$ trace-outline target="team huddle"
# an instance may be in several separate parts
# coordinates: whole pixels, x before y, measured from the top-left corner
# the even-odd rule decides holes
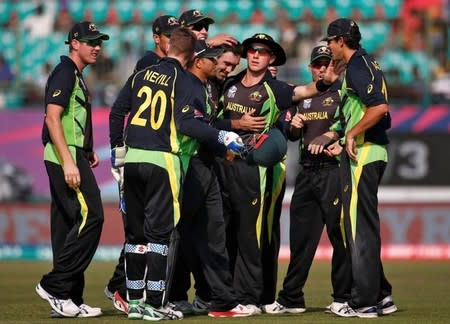
[[[285,50],[268,34],[258,33],[240,42],[231,35],[221,34],[208,39],[208,31],[214,20],[195,9],[183,12],[179,18],[165,15],[156,18],[152,29],[155,48],[140,59],[112,105],[109,116],[112,174],[118,185],[125,240],[117,265],[104,293],[129,319],[162,320],[182,319],[185,315],[206,314],[211,317],[243,317],[263,314],[300,313],[307,311],[303,290],[324,225],[333,248],[332,265],[332,301],[324,310],[339,316],[368,318],[394,313],[397,309],[392,299],[392,287],[385,277],[380,256],[381,245],[377,190],[387,163],[387,130],[390,126],[387,89],[383,73],[375,60],[361,47],[359,27],[352,19],[340,18],[330,23],[323,44],[312,48],[309,67],[313,81],[305,85],[293,85],[277,79],[277,68],[286,62]],[[83,68],[95,62],[106,36],[91,21],[74,24],[68,36],[69,56],[64,56],[48,78],[45,93],[45,117],[42,135],[44,160],[50,183],[53,268],[36,286],[37,294],[50,303],[52,317],[96,317],[102,314],[101,309],[83,303],[84,274],[98,246],[104,218],[99,188],[92,171],[99,161],[93,149],[90,96],[82,75]],[[285,189],[287,140],[299,142],[299,162],[302,167],[297,177],[290,207],[290,240],[291,260],[281,289],[277,295],[278,256],[280,245],[280,217]],[[191,273],[194,280],[195,298],[189,303],[188,292],[191,287]],[[242,59],[247,59],[246,69],[231,75]]]

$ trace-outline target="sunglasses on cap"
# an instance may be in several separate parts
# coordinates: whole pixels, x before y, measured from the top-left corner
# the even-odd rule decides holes
[[[80,40],[80,42],[87,44],[87,45],[92,47],[101,46],[102,44],[102,39],[98,38],[100,39],[86,40]]]
[[[311,67],[318,69],[319,69],[323,66],[328,67],[328,66],[330,62],[329,60],[325,60],[323,61],[318,61],[311,63]]]
[[[254,55],[256,53],[258,53],[260,55],[271,55],[273,54],[271,50],[268,49],[263,47],[259,47],[253,46],[254,47],[250,47],[247,51],[249,54]]]
[[[191,25],[189,26],[193,29],[192,30],[199,32],[203,30],[203,27],[207,32],[209,28],[209,24],[208,24],[204,22],[199,22]]]

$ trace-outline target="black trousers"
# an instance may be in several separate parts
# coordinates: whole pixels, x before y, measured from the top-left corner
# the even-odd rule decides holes
[[[249,165],[245,160],[235,159],[231,164],[223,160],[218,160],[217,167],[217,173],[221,183],[225,220],[227,224],[227,246],[230,256],[234,287],[239,303],[258,305],[274,299],[276,281],[277,261],[279,246],[279,219],[281,211],[281,202],[284,191],[285,175],[284,170],[275,173],[271,168],[259,167],[255,165]],[[270,246],[270,250],[265,249]]]
[[[290,245],[291,257],[287,273],[283,283],[283,288],[279,293],[278,300],[283,306],[295,308],[300,307],[305,308],[305,303],[303,289],[306,282],[313,259],[325,225],[327,230],[328,237],[333,247],[331,281],[332,281],[334,301],[343,302],[349,300],[351,285],[351,268],[349,255],[346,251],[340,225],[340,212],[341,208],[340,193],[340,173],[338,165],[319,165],[302,169],[297,176],[290,207]]]
[[[79,190],[75,191],[66,184],[63,170],[61,166],[52,162],[45,161],[45,165],[49,178],[51,197],[51,236],[53,256],[53,269],[47,274],[43,276],[40,283],[45,290],[55,297],[62,299],[72,299],[75,304],[79,305],[83,303],[84,273],[91,261],[97,249],[101,234],[104,218],[100,191],[85,152],[77,148],[76,153],[76,163],[80,173],[81,181]]]
[[[176,171],[167,166],[161,166],[150,163],[125,163],[124,172],[124,193],[126,208],[126,243],[132,245],[154,245],[157,251],[152,252],[147,249],[145,261],[147,269],[145,278],[140,274],[140,279],[137,272],[141,271],[143,265],[134,263],[133,260],[127,258],[127,254],[131,257],[137,254],[131,253],[126,253],[126,268],[127,278],[143,280],[147,289],[146,303],[159,308],[165,301],[166,287],[169,283],[167,281],[169,272],[167,268],[170,251],[171,237],[180,216],[179,199],[181,187],[181,168],[179,158],[169,153],[164,153],[167,159],[172,159],[172,166],[176,164]],[[134,289],[128,289],[131,299],[141,298]]]
[[[386,167],[386,161],[376,161],[363,165],[351,163],[345,154],[341,160],[343,213],[346,238],[349,244],[353,279],[353,283],[349,305],[357,308],[361,307],[374,306],[385,297],[392,294],[392,287],[385,276],[381,259],[381,248],[380,225],[378,210],[378,187]]]
[[[189,288],[186,275],[187,269],[191,270],[194,275],[196,292],[202,299],[211,301],[211,311],[223,311],[231,309],[237,305],[236,298],[232,284],[232,279],[229,269],[229,260],[226,248],[225,227],[222,208],[222,199],[219,184],[210,158],[192,157],[190,162],[183,185],[183,195],[181,213],[181,220],[178,227],[180,234],[180,246],[172,290],[170,294],[172,300],[187,299],[187,295],[183,298]]]

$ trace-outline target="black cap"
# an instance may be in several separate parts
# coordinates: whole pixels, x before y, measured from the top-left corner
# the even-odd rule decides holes
[[[194,48],[195,54],[195,58],[214,58],[222,54],[224,50],[220,48],[209,47],[205,41],[203,40],[197,40],[195,44],[195,50]]]
[[[72,39],[74,39],[82,41],[86,41],[98,39],[109,40],[109,35],[100,32],[94,23],[88,21],[84,21],[75,24],[70,31],[68,35],[68,39],[65,43],[69,45]]]
[[[204,22],[208,24],[212,24],[215,22],[214,19],[203,14],[198,10],[197,9],[194,9],[183,12],[179,18],[179,21],[181,25],[185,26],[189,26],[194,24],[200,21],[206,21]]]
[[[361,35],[358,26],[355,21],[347,18],[340,18],[330,23],[327,29],[327,36],[321,39],[323,41],[327,41],[335,38],[341,36],[348,36],[353,38],[357,41],[361,40]],[[359,34],[359,40],[357,38]]]
[[[276,57],[275,61],[270,65],[274,66],[278,66],[283,65],[286,61],[286,55],[284,50],[279,44],[274,41],[272,37],[264,33],[257,33],[251,37],[244,40],[242,44],[243,46],[243,53],[242,57],[245,58],[247,57],[247,52],[250,47],[252,43],[259,43],[267,45],[271,50]]]
[[[255,164],[260,165],[266,167],[271,167],[281,161],[285,156],[287,152],[287,143],[286,139],[280,130],[276,128],[272,128],[267,134],[262,134],[260,138],[257,139],[252,150],[248,154],[246,157],[246,161],[250,164]]]
[[[331,61],[332,57],[331,51],[327,46],[323,45],[322,46],[318,46],[316,47],[312,50],[310,63],[311,63],[320,58],[323,58]]]
[[[156,18],[156,19],[153,23],[152,29],[153,33],[159,35],[163,34],[167,36],[170,36],[173,31],[177,28],[181,26],[180,25],[177,18],[173,16],[169,15],[163,15]]]

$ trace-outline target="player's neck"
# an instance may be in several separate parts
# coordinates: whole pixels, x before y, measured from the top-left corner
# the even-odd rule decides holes
[[[247,87],[250,87],[257,84],[262,80],[264,76],[266,71],[251,71],[247,69],[247,71],[243,78],[242,79],[242,84]]]

